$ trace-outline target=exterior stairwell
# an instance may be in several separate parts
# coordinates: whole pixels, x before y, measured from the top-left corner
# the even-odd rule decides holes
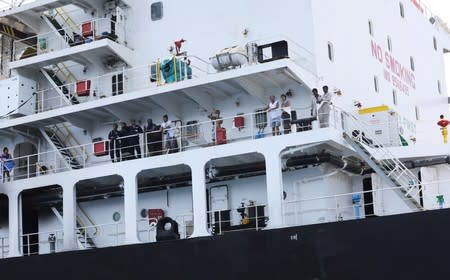
[[[413,173],[397,158],[387,149],[382,146],[373,135],[369,135],[365,130],[364,126],[353,116],[348,113],[344,113],[344,131],[343,136],[346,141],[369,166],[382,178],[384,182],[391,186],[409,208],[415,211],[424,210],[420,203],[421,187],[421,183],[417,176]]]
[[[52,13],[44,14],[43,17],[44,20],[49,26],[53,31],[59,33],[64,41],[66,42],[68,46],[73,46],[82,41],[81,35],[79,33],[78,26],[71,18],[67,12],[62,8],[59,8],[52,10]]]
[[[76,241],[79,249],[93,249],[97,248],[97,247],[93,239],[88,232],[88,231],[81,218],[77,215],[76,220]],[[53,212],[61,223],[63,223],[63,209],[62,205],[60,206],[51,208]],[[97,228],[93,228],[96,230],[91,234],[96,235],[97,233]],[[79,205],[77,205],[77,209],[81,209]]]
[[[60,155],[64,160],[66,167],[70,169],[79,169],[83,168],[83,164],[79,161],[82,160],[84,163],[87,159],[87,153],[79,144],[65,124],[61,124],[57,125],[51,126],[45,128],[41,128],[41,132],[44,137]]]
[[[67,68],[64,63],[60,63],[47,68],[41,68],[42,73],[60,96],[61,96],[63,101],[68,105],[72,104],[72,105],[80,103],[75,94],[70,92],[70,89],[65,85],[69,82],[76,83],[76,78]],[[62,78],[66,81],[64,82],[60,79]]]

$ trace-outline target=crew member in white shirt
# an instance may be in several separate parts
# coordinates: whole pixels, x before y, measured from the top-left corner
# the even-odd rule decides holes
[[[171,120],[169,120],[167,115],[163,115],[163,121],[161,124],[161,130],[163,134],[165,146],[165,148],[167,151],[167,153],[172,153],[176,152],[177,146],[178,146],[176,141],[175,134],[175,128]]]
[[[281,124],[281,111],[279,103],[280,102],[275,99],[275,96],[271,95],[273,96],[270,96],[270,102],[268,105],[265,109],[266,111],[270,113],[270,122],[272,129],[272,134],[273,136],[280,135],[280,131],[279,128]]]
[[[318,110],[319,120],[321,129],[329,126],[329,122],[331,106],[332,102],[332,93],[328,91],[328,86],[324,86],[323,89],[323,95],[319,97],[318,102],[320,104]]]

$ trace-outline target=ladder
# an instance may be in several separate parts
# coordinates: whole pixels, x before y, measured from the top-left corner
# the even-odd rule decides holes
[[[364,125],[354,116],[347,112],[343,112],[343,117],[344,131],[343,136],[346,141],[371,168],[389,185],[394,188],[394,190],[408,206],[411,210],[424,210],[419,201],[422,189],[420,181],[415,174],[410,171],[406,166],[378,141],[374,136],[366,132]]]
[[[65,123],[53,125],[40,129],[42,134],[47,141],[52,145],[54,149],[58,151],[61,157],[63,158],[67,168],[72,169],[80,169],[84,167],[84,163],[88,160],[89,156],[85,148],[80,145],[76,138],[75,138]]]
[[[41,73],[46,77],[49,82],[60,96],[61,96],[63,101],[68,105],[73,104],[78,104],[80,103],[76,96],[75,89],[71,90],[68,84],[73,84],[74,88],[77,79],[73,73],[69,69],[66,64],[61,62],[61,63],[56,64],[46,68],[41,68]]]
[[[77,244],[79,249],[92,249],[97,248],[97,247],[93,239],[90,235],[85,228],[85,226],[81,218],[77,214],[76,217],[76,234]],[[51,209],[61,223],[63,223],[63,210],[62,206],[57,206],[59,207],[52,207]],[[99,232],[98,231],[97,227],[93,227],[95,231],[91,234],[95,235]],[[77,209],[78,209],[84,213],[84,211],[77,203]]]

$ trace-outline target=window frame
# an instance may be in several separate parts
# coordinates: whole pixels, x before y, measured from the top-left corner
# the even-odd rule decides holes
[[[158,21],[164,18],[164,8],[163,3],[162,1],[158,1],[156,2],[151,3],[150,10],[150,15],[151,21]],[[154,12],[154,9],[159,9],[159,15]]]
[[[328,41],[327,45],[328,57],[329,61],[334,62],[334,44],[333,46],[332,42]]]

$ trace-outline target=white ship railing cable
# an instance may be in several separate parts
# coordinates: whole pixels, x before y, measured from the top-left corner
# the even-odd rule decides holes
[[[267,205],[263,204],[255,204],[251,205],[245,205],[241,207],[219,210],[211,210],[206,212],[209,217],[209,229],[211,234],[218,235],[228,232],[248,230],[262,230],[266,227],[268,220],[268,216],[265,214],[266,212]],[[221,213],[228,212],[230,217],[231,218],[223,220]],[[249,209],[254,209],[254,216],[250,217],[249,213]],[[240,215],[240,211],[245,214],[245,219]]]
[[[33,177],[63,172],[71,170],[64,161],[72,159],[78,161],[81,168],[84,168],[106,163],[111,163],[111,159],[105,156],[105,160],[98,156],[95,160],[86,160],[85,154],[94,155],[94,143],[66,147],[58,150],[54,150],[13,158],[16,164],[15,168],[11,174],[11,180],[27,179]],[[249,113],[235,116],[221,118],[223,122],[222,127],[227,128],[227,143],[231,143],[240,141],[255,140],[260,129],[262,137],[272,137],[270,125],[270,119],[268,116],[263,130],[256,127],[256,116],[259,113]],[[178,146],[180,152],[193,149],[210,147],[212,138],[212,124],[211,120],[206,120],[195,124],[183,125],[175,127],[175,136]],[[139,134],[140,142],[138,145],[128,145],[129,148],[139,146],[144,157],[149,157],[148,144],[161,144],[163,149],[155,151],[159,154],[165,154],[169,152],[165,145],[167,138],[163,138],[159,141],[148,143],[147,138],[152,132]],[[330,113],[330,127],[340,129],[340,115],[336,110],[332,109]],[[310,108],[301,108],[297,110],[297,120],[311,118]],[[234,127],[234,121],[235,117],[243,117],[246,123],[245,127],[240,130]],[[313,128],[308,124],[304,127],[299,124],[293,129],[308,130]],[[197,127],[197,132],[193,134],[187,134],[193,127]],[[68,152],[71,156],[67,158],[62,157],[61,152]],[[132,139],[135,135],[119,138],[119,140]],[[279,130],[283,132],[282,125]],[[292,133],[302,133],[300,132],[292,131]],[[47,170],[42,170],[44,165]]]
[[[24,256],[28,256],[38,254],[45,254],[59,252],[63,251],[63,246],[64,232],[61,228],[56,230],[48,231],[32,233],[22,234],[20,236],[20,247]],[[49,239],[50,235],[54,235],[54,239]],[[33,239],[37,239],[37,241],[33,241]]]
[[[162,77],[160,71],[152,71],[159,67],[161,60],[159,59],[150,64],[138,66],[131,68],[126,68],[109,73],[89,78],[83,80],[91,80],[91,92],[89,96],[77,97],[76,85],[77,81],[67,82],[58,87],[60,91],[67,90],[67,94],[63,96],[55,92],[55,88],[42,89],[37,91],[37,104],[35,113],[39,113],[72,105],[68,102],[71,98],[76,97],[80,103],[88,102],[94,100],[146,89],[156,88],[155,87],[184,81],[218,73],[207,60],[195,55],[184,55],[173,57],[177,59],[177,63],[176,72],[177,80],[171,83],[166,83]],[[317,81],[322,79],[315,74],[314,54],[296,42],[283,35],[277,35],[254,41],[248,43],[255,43],[270,40],[285,40],[288,42],[289,54],[289,59],[313,75]],[[119,75],[123,75],[122,82],[113,83],[111,78]],[[112,85],[116,86],[115,92],[111,91]],[[254,64],[248,64],[241,67],[250,67]]]
[[[335,222],[339,221],[361,219],[373,216],[387,216],[422,211],[418,209],[413,210],[405,205],[402,209],[392,205],[386,206],[382,197],[384,193],[389,193],[389,195],[395,195],[392,191],[402,189],[402,187],[394,188],[382,188],[365,191],[354,192],[325,196],[307,198],[303,199],[293,200],[283,202],[283,208],[284,226],[293,226],[313,224],[317,222],[303,222],[302,218],[304,214],[317,214],[318,217],[321,213],[328,213],[328,218],[333,217],[327,220],[323,220],[324,216],[321,216],[317,223]],[[436,193],[436,198],[430,198],[428,195],[422,194],[418,197],[411,198],[405,197],[399,198],[403,201],[419,199],[423,201],[427,211],[445,208],[449,208],[449,203],[447,202],[440,204],[438,200],[438,196],[443,196],[443,198],[450,197],[450,191],[443,193]],[[427,186],[437,185],[445,183],[450,186],[450,180],[444,180],[432,182],[424,182],[421,184]],[[364,194],[372,194],[374,202],[370,203],[364,203]],[[365,214],[364,206],[374,206],[374,214]],[[352,200],[355,195],[359,195],[361,203],[353,204]],[[322,202],[327,203],[333,206],[323,207],[317,207]],[[356,214],[355,207],[359,207],[359,215]],[[430,204],[430,201],[433,201],[432,205],[427,207],[425,204]],[[298,194],[293,194],[294,197]]]
[[[0,237],[0,259],[2,259],[8,257],[9,251],[9,239],[6,235],[5,237]]]
[[[93,42],[94,41],[110,38],[111,34],[106,35],[95,33],[98,32],[102,32],[105,30],[110,30],[111,23],[116,26],[115,36],[121,35],[125,36],[125,27],[108,18],[98,18],[73,26],[69,26],[56,30],[32,36],[19,40],[14,41],[13,48],[13,54],[14,52],[13,60],[16,61],[27,58],[46,53],[48,53],[65,49],[78,45],[87,44],[91,41],[86,41],[81,37],[79,42],[69,43],[74,40],[69,36],[67,36],[67,32],[73,32],[72,29],[78,29],[81,33],[81,28],[84,23],[90,22],[92,25],[93,36],[89,36]],[[26,43],[32,40],[36,40],[36,46],[31,46]],[[28,50],[32,50],[32,52],[24,57],[25,51]],[[125,38],[120,38],[120,41],[126,41]],[[121,28],[124,32],[116,32]],[[61,35],[60,32],[64,32],[65,35]]]

